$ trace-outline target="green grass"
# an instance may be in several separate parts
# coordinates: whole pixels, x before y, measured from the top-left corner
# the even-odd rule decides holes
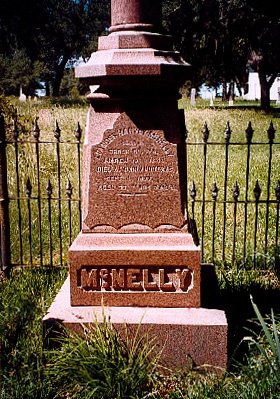
[[[149,393],[155,384],[155,379],[158,356],[152,356],[153,350],[153,345],[148,335],[141,335],[141,324],[134,337],[125,325],[122,334],[116,331],[111,323],[104,316],[104,320],[101,324],[97,322],[84,328],[84,334],[81,336],[69,331],[65,332],[66,336],[56,341],[60,344],[60,348],[48,353],[49,362],[46,367],[46,375],[51,378],[58,388],[58,394],[66,396],[89,399],[95,398],[112,399],[132,398],[142,397]]]
[[[34,399],[104,397],[121,398],[129,397],[162,399],[211,398],[273,399],[280,397],[278,362],[276,374],[270,364],[279,354],[279,320],[273,313],[270,320],[265,319],[259,324],[254,323],[249,334],[244,328],[254,315],[250,299],[250,293],[261,310],[258,316],[269,313],[272,306],[279,315],[279,277],[271,271],[252,270],[252,256],[246,259],[248,268],[231,268],[221,262],[223,207],[221,203],[217,207],[217,220],[215,240],[216,258],[220,261],[217,270],[219,292],[216,305],[225,307],[229,323],[229,355],[233,354],[236,347],[245,335],[252,337],[242,344],[231,361],[231,369],[221,377],[190,370],[161,373],[153,361],[144,362],[142,358],[131,352],[131,345],[116,335],[110,323],[91,330],[86,341],[71,335],[61,340],[61,350],[44,352],[41,320],[66,274],[65,270],[47,269],[15,270],[10,280],[0,282],[0,389],[0,399]],[[279,143],[280,120],[278,107],[268,115],[257,109],[239,104],[232,108],[217,104],[212,109],[202,100],[195,109],[184,103],[189,142],[201,142],[201,131],[206,120],[210,131],[209,140],[216,143],[223,141],[223,132],[229,120],[232,131],[232,141],[245,141],[245,130],[250,120],[255,131],[253,141],[267,141],[267,130],[271,119],[276,129],[276,139]],[[54,144],[40,144],[40,167],[42,183],[41,192],[45,192],[45,187],[50,177],[54,188],[54,196],[57,195],[57,173],[56,146],[52,131],[57,118],[61,129],[61,141],[73,140],[77,120],[84,128],[87,110],[85,103],[77,103],[73,106],[65,101],[63,105],[39,101],[35,103],[17,104],[20,113],[26,115],[27,121],[38,117],[42,141],[54,141]],[[218,199],[223,198],[224,148],[217,144],[209,149],[207,161],[208,165],[206,183],[208,197],[211,201],[210,190],[214,181],[219,187]],[[27,144],[21,146],[19,153],[20,185],[21,193],[24,197],[26,180],[29,175],[33,187],[32,196],[36,197],[38,189],[34,165],[36,161],[34,145]],[[267,151],[253,145],[251,157],[250,198],[257,178],[262,189],[262,198],[267,198]],[[230,159],[228,197],[236,180],[241,185],[240,198],[244,198],[246,148],[238,145],[230,148]],[[77,196],[77,162],[75,145],[66,144],[61,153],[63,191],[69,178],[74,186],[73,196]],[[196,181],[199,199],[202,194],[202,146],[188,146],[188,181]],[[19,238],[16,200],[10,202],[13,261],[18,262],[18,244]],[[67,251],[69,244],[69,219],[67,198],[64,190],[62,230],[63,238],[63,263],[67,264]],[[43,255],[45,264],[49,263],[49,242],[48,205],[45,198],[42,202],[43,228]],[[208,261],[211,257],[212,219],[213,204],[206,205],[205,255]],[[33,260],[38,263],[38,213],[36,200],[31,202],[32,214]],[[260,205],[259,229],[257,238],[258,262],[262,270],[265,205]],[[29,262],[27,198],[22,201],[24,261]],[[52,202],[53,227],[54,261],[59,263],[59,249],[57,201]],[[242,253],[244,218],[244,210],[238,208],[237,219],[237,260],[242,263]],[[233,208],[229,206],[227,212],[226,256],[231,260],[233,220]],[[266,256],[269,264],[273,265],[275,260],[274,244],[275,228],[275,217],[269,218],[269,252]],[[9,174],[9,188],[12,196],[16,195],[15,165],[13,155],[13,148],[8,148]],[[279,177],[280,150],[278,144],[273,151],[271,195]],[[248,205],[248,246],[252,254],[255,204]],[[133,342],[145,356],[151,349],[146,340],[141,341],[140,337]],[[73,239],[78,232],[78,213],[73,204]],[[195,214],[199,229],[201,228],[200,209],[197,205]],[[75,371],[77,363],[84,379],[77,380]],[[110,354],[113,344],[116,355],[113,360]],[[104,367],[97,367],[104,358]],[[136,381],[140,381],[139,385],[132,387]],[[129,393],[122,393],[129,388]],[[95,367],[88,363],[89,359]]]
[[[0,391],[0,399],[17,399],[48,398],[54,396],[49,396],[53,389],[51,381],[43,378],[43,370],[42,366],[44,357],[43,352],[43,342],[42,319],[57,291],[66,275],[66,271],[62,269],[34,269],[24,270],[14,270],[10,280],[5,280],[0,282]]]
[[[9,280],[4,280],[0,282],[0,386],[0,399],[69,398],[112,398],[116,399],[141,397],[142,393],[147,392],[154,385],[157,356],[151,356],[153,345],[149,336],[140,334],[140,330],[132,335],[125,327],[121,336],[115,331],[109,320],[86,327],[84,336],[80,336],[70,332],[66,332],[54,341],[50,341],[48,330],[45,337],[42,327],[42,319],[55,295],[66,276],[66,269],[53,269],[16,269]],[[43,343],[47,341],[48,336],[48,344],[43,350]]]
[[[270,318],[263,317],[259,306],[268,308],[272,304],[279,305],[279,301],[271,300],[271,287],[264,288],[260,282],[251,280],[238,274],[221,286],[220,301],[232,313],[234,305],[238,307],[235,317],[235,334],[240,334],[240,339],[234,347],[238,349],[231,360],[231,368],[221,375],[205,373],[202,368],[193,370],[189,368],[173,371],[160,368],[160,361],[152,355],[154,343],[147,335],[141,336],[141,323],[138,332],[132,337],[128,329],[121,335],[117,334],[109,320],[85,328],[85,337],[70,332],[60,336],[54,343],[56,347],[43,349],[44,338],[42,327],[42,318],[65,277],[66,271],[62,269],[38,269],[29,269],[15,270],[11,278],[0,282],[0,399],[71,399],[106,398],[123,399],[127,398],[182,399],[217,399],[232,398],[253,399],[257,398],[270,399],[279,398],[280,391],[279,358],[279,318],[273,314]],[[250,301],[249,294],[255,284],[253,308]],[[246,309],[250,322],[241,315]],[[243,339],[241,346],[236,345]]]
[[[36,103],[29,103],[17,104],[19,115],[24,115],[28,121],[29,131],[19,135],[18,152],[19,188],[21,200],[20,209],[22,222],[23,264],[30,264],[29,236],[30,232],[28,218],[28,199],[26,193],[26,182],[29,177],[32,188],[30,205],[31,209],[32,259],[34,264],[40,263],[39,222],[39,213],[37,200],[39,189],[41,194],[42,230],[42,248],[43,264],[50,265],[50,242],[52,239],[53,249],[53,264],[60,264],[60,241],[58,221],[59,210],[58,191],[58,180],[61,180],[61,188],[62,232],[61,236],[63,251],[63,264],[67,264],[67,252],[70,241],[70,226],[72,230],[72,241],[79,232],[79,192],[77,170],[78,172],[78,147],[75,132],[78,121],[84,129],[86,116],[86,109],[84,101],[73,106],[54,104],[48,101],[40,101]],[[14,145],[7,145],[8,171],[8,184],[9,194],[14,200],[10,201],[11,241],[12,263],[17,264],[22,263],[19,254],[19,239],[20,235],[18,218],[19,214],[17,198],[17,190],[16,157]],[[34,140],[32,123],[36,118],[40,129],[40,142],[38,146],[40,177],[40,185],[38,185],[37,172],[37,163],[36,146],[32,143],[21,143],[20,139],[27,139]],[[60,141],[65,143],[59,146],[59,157],[61,168],[60,176],[58,171],[57,141],[54,136],[55,122],[58,121],[61,132]],[[51,206],[50,210],[48,202],[46,189],[49,179],[53,188]],[[71,210],[72,214],[70,219],[67,189],[69,180],[72,186],[72,195]],[[12,125],[7,137],[13,140]],[[51,214],[52,232],[50,238],[50,212]]]

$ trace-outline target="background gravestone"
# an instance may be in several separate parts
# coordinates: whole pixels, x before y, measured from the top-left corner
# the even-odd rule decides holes
[[[194,88],[191,89],[191,93],[190,97],[191,96],[190,100],[190,104],[193,106],[197,105],[196,104],[196,89]]]
[[[110,34],[99,38],[98,52],[93,53],[88,63],[76,69],[76,76],[95,88],[88,97],[90,102],[85,137],[83,156],[83,201],[82,230],[69,249],[70,277],[70,299],[68,280],[65,284],[45,319],[45,323],[51,319],[60,319],[67,326],[78,329],[80,322],[91,322],[96,316],[108,315],[115,326],[122,326],[124,322],[136,328],[140,321],[144,330],[148,328],[150,332],[158,337],[160,347],[164,346],[162,357],[168,365],[183,366],[189,355],[197,365],[207,364],[226,368],[227,356],[227,324],[223,311],[200,308],[200,249],[195,246],[187,225],[186,215],[187,189],[184,112],[177,105],[179,87],[183,84],[188,75],[189,65],[172,49],[171,38],[161,33],[161,0],[116,0],[111,2],[112,24],[109,30]]]

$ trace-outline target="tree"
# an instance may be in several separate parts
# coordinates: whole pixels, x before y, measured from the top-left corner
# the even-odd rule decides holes
[[[275,6],[275,0],[264,1],[260,0],[189,0],[185,1],[175,0],[176,6],[172,8],[172,1],[164,0],[164,8],[168,16],[169,23],[167,25],[175,40],[176,46],[193,66],[193,85],[199,85],[204,82],[212,86],[229,83],[232,91],[233,83],[237,83],[238,87],[244,87],[247,79],[247,70],[249,65],[259,73],[261,88],[261,105],[262,109],[268,109],[270,104],[269,90],[279,71],[280,57],[280,46],[279,42],[280,30],[280,10]]]
[[[109,1],[78,0],[43,0],[44,14],[42,21],[45,29],[40,28],[40,38],[41,48],[39,53],[41,59],[48,67],[48,71],[44,78],[52,84],[52,94],[55,96],[59,95],[59,90],[65,67],[71,59],[76,58],[89,56],[89,49],[96,45],[97,37],[106,28],[109,13],[108,12]],[[101,9],[101,3],[104,5]]]
[[[42,70],[42,65],[38,62],[32,63],[31,59],[27,56],[25,50],[16,50],[13,55],[9,56],[4,56],[0,54],[0,94],[6,94],[19,95],[19,89],[21,85],[24,90],[25,94],[30,95],[34,94],[35,89],[40,87],[39,80],[40,75]]]
[[[247,21],[248,23],[246,32],[249,39],[249,63],[259,74],[261,90],[261,107],[264,109],[269,109],[270,105],[270,89],[275,79],[280,72],[280,45],[279,41],[280,33],[280,8],[275,6],[275,1],[271,0],[262,1],[260,0],[247,0],[247,15],[250,15]]]
[[[31,62],[33,69],[38,70],[38,64],[41,68],[40,78],[47,83],[47,87],[51,87],[53,96],[59,95],[59,90],[65,67],[71,59],[89,56],[90,52],[96,47],[97,37],[109,24],[109,0],[15,0],[11,1],[1,0],[0,5],[0,33],[1,37],[0,50],[1,58],[11,59],[18,51],[22,51],[25,55],[27,63]]]
[[[244,75],[247,60],[243,45],[243,40],[240,34],[240,21],[237,16],[243,11],[239,0],[225,2],[222,0],[189,0],[182,2],[177,2],[177,7],[170,12],[170,2],[164,2],[165,8],[169,14],[168,17],[169,22],[168,26],[175,40],[176,47],[192,65],[192,82],[194,86],[199,86],[204,83],[217,88],[222,82],[225,87],[228,82],[238,82],[240,86],[244,81]]]
[[[0,72],[0,89],[2,93],[9,94],[18,94],[20,85],[24,86],[24,91],[28,94],[34,94],[34,90],[38,85],[38,80],[43,66],[37,60],[36,48],[35,44],[37,36],[34,24],[38,19],[40,9],[36,0],[17,0],[11,1],[5,0],[1,0],[0,5]]]

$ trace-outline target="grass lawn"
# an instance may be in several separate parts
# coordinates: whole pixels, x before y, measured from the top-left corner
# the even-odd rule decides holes
[[[113,399],[136,398],[173,399],[214,398],[280,398],[280,365],[279,318],[270,313],[272,307],[276,315],[280,314],[279,270],[239,269],[219,261],[217,265],[218,292],[215,298],[215,306],[225,308],[229,324],[229,370],[219,377],[196,370],[185,369],[177,372],[163,371],[159,364],[148,356],[152,343],[139,339],[134,342],[140,355],[136,357],[130,342],[122,342],[109,324],[88,332],[87,338],[82,340],[75,336],[62,337],[59,348],[43,349],[44,339],[41,322],[42,318],[66,276],[66,268],[41,268],[15,270],[10,280],[0,281],[0,399],[103,398]],[[267,129],[272,119],[278,143],[280,123],[278,108],[268,115],[254,108],[244,109],[238,106],[233,108],[217,107],[209,108],[204,101],[194,108],[182,102],[185,111],[189,142],[201,142],[201,131],[206,120],[210,131],[209,140],[214,143],[221,142],[228,120],[232,130],[232,141],[245,141],[245,130],[250,119],[254,129],[254,140],[267,142]],[[63,141],[72,140],[77,120],[85,126],[87,104],[54,104],[37,102],[33,104],[19,104],[19,112],[32,119],[38,115],[42,141],[54,140],[51,133],[55,120],[59,121]],[[224,148],[218,144],[211,147],[207,160],[209,167],[206,180],[206,185],[208,192],[215,180],[219,188],[219,194],[223,199]],[[257,178],[266,196],[267,154],[253,144],[251,162],[252,173],[249,184],[251,193]],[[188,180],[196,182],[198,189],[198,198],[202,196],[202,145],[188,147]],[[230,151],[229,187],[237,181],[243,186],[246,155],[246,147],[236,146]],[[53,182],[57,181],[55,139],[53,146],[40,144],[42,177],[42,186],[46,185],[50,175]],[[34,171],[34,147],[26,145],[20,152],[20,183],[23,194],[25,189],[26,175],[30,177],[36,195],[36,175]],[[73,183],[75,193],[77,180],[75,150],[71,154],[68,146],[61,152],[62,178],[64,186],[69,178]],[[279,167],[280,155],[279,146],[274,146],[272,167],[272,187],[279,178]],[[218,205],[218,218],[216,255],[221,261],[221,222],[223,218],[223,205]],[[15,201],[12,221],[14,258],[16,258],[17,238],[17,209]],[[56,252],[58,247],[56,203],[53,208],[54,238]],[[68,221],[67,216],[62,222],[65,239],[65,253],[69,244],[67,237]],[[269,315],[265,322],[254,309],[250,299],[251,294],[262,315]],[[260,219],[259,247],[261,251],[264,219],[264,215]],[[211,235],[211,223],[205,225],[205,236],[207,241]],[[49,236],[46,228],[43,244],[47,254]],[[78,230],[77,209],[73,229],[73,238]],[[242,253],[242,229],[238,237],[239,252]],[[16,182],[11,176],[9,180],[10,190],[14,190]],[[243,229],[243,216],[240,211],[237,222]],[[269,233],[272,241],[275,227],[272,220]],[[8,157],[9,169],[14,169],[13,157]],[[250,207],[249,224],[254,222],[253,209]],[[34,247],[38,246],[36,231],[34,226]],[[212,203],[206,210],[209,220],[212,210]],[[27,215],[27,204],[22,209],[24,219]],[[211,249],[206,246],[206,256],[211,257]],[[249,227],[248,246],[253,237]],[[229,242],[232,233],[229,228],[227,235]],[[28,238],[24,247],[28,254]],[[36,215],[36,204],[32,214]],[[67,210],[67,202],[62,206]],[[32,223],[36,226],[36,216]],[[68,262],[65,254],[64,262]]]
[[[207,398],[251,398],[279,398],[280,368],[279,319],[270,316],[267,320],[257,319],[248,295],[252,292],[263,311],[279,301],[279,289],[265,287],[256,279],[245,279],[235,274],[230,278],[219,279],[219,295],[220,305],[225,307],[229,318],[230,336],[230,361],[229,370],[221,376],[206,374],[202,370],[192,370],[188,368],[174,372],[163,369],[154,357],[149,356],[153,343],[145,338],[135,337],[133,342],[121,340],[109,323],[89,329],[85,337],[81,338],[71,334],[63,336],[51,349],[43,349],[44,339],[41,320],[66,275],[66,269],[22,269],[14,272],[10,280],[0,282],[0,399],[104,398],[111,399],[140,398],[168,399]],[[238,348],[238,344],[244,336],[248,338]]]

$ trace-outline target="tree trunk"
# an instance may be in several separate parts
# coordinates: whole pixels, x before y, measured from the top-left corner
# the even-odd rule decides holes
[[[235,81],[237,89],[239,93],[239,96],[242,97],[242,90],[240,82],[238,78],[239,77],[235,77]]]
[[[229,101],[230,100],[234,100],[235,94],[234,96],[234,91],[235,85],[233,80],[230,81],[228,96]]]
[[[222,100],[223,102],[227,100],[227,89],[226,91],[227,87],[226,80],[224,79],[222,83]]]
[[[52,95],[55,97],[59,96],[61,82],[63,77],[65,67],[67,62],[69,58],[69,56],[65,54],[66,55],[63,55],[61,62],[58,64],[55,70],[55,75],[53,83],[53,90]]]
[[[269,110],[270,108],[270,86],[271,86],[267,80],[266,74],[264,71],[260,70],[259,71],[259,76],[261,92],[261,109],[265,110]]]
[[[50,85],[49,81],[46,81],[45,84],[46,96],[49,97],[50,95]]]

